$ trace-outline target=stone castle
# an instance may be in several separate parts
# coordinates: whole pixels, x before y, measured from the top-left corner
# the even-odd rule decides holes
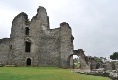
[[[29,22],[28,16],[26,13],[22,12],[15,17],[12,22],[12,25],[10,38],[6,38],[0,39],[0,64],[4,65],[8,65],[25,66],[52,66],[66,68],[68,67],[68,57],[72,54],[73,54],[73,39],[74,39],[72,35],[71,28],[68,23],[65,22],[61,23],[59,28],[54,29],[50,29],[49,20],[49,16],[48,18],[46,10],[45,8],[40,6],[37,10],[37,14]],[[72,62],[72,57],[69,61]]]

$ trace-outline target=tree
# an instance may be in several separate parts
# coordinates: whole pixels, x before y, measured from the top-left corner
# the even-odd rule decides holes
[[[78,63],[79,59],[80,58],[74,58],[73,61],[74,59],[74,63]]]
[[[110,59],[114,60],[118,60],[118,52],[114,52],[113,55],[110,55]]]

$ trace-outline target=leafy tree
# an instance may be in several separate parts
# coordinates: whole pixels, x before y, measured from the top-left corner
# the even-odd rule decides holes
[[[78,63],[79,59],[80,58],[76,58],[72,60],[74,60],[74,63]]]
[[[110,59],[114,60],[118,60],[118,52],[114,52],[113,55],[110,55]]]

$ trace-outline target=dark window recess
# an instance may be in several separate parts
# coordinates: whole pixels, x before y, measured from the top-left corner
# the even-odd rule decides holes
[[[30,30],[27,26],[25,29],[25,35],[29,35],[29,30]]]
[[[28,66],[32,65],[31,64],[31,60],[32,59],[28,58],[26,64]]]
[[[31,43],[29,42],[25,42],[25,52],[30,52],[31,50]]]

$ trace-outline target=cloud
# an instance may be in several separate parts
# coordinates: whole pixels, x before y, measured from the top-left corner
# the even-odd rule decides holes
[[[1,0],[0,3],[0,7],[2,7],[0,10],[1,15],[0,16],[0,34],[4,34],[2,35],[0,35],[0,38],[9,36],[10,32],[11,24],[12,20],[18,13],[22,12],[26,12],[29,16],[30,20],[36,13],[36,9],[37,11],[38,6],[44,6],[47,10],[47,12],[50,18],[50,24],[51,28],[57,28],[61,22],[68,22],[72,29],[73,35],[75,37],[74,42],[74,47],[75,49],[82,48],[85,52],[86,55],[99,56],[105,56],[107,57],[114,52],[117,52],[118,50],[118,44],[117,46],[118,40],[117,34],[118,26],[117,20],[118,22],[118,4],[117,6],[118,1],[116,0],[57,0],[59,1],[55,0],[23,0],[19,1],[13,0]],[[7,31],[7,35],[6,33]]]

